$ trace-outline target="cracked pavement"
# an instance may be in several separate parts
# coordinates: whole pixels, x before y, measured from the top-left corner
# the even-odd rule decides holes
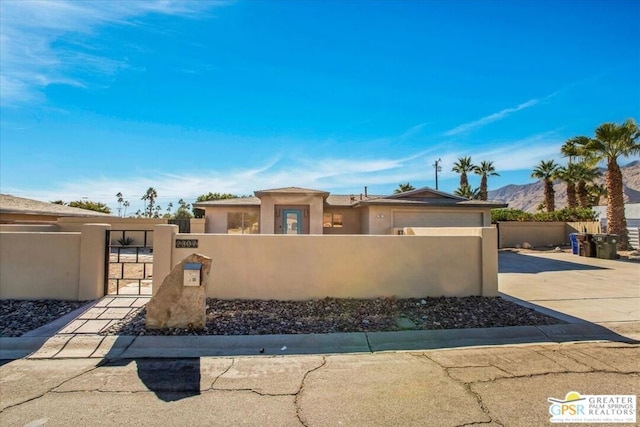
[[[526,426],[547,424],[549,419],[547,397],[563,397],[569,390],[584,394],[639,394],[640,345],[611,342],[588,342],[584,343],[539,344],[447,349],[411,352],[387,352],[356,354],[122,359],[18,359],[0,366],[0,426],[109,425],[179,425],[208,426],[227,425],[312,426],[344,425],[463,426]]]

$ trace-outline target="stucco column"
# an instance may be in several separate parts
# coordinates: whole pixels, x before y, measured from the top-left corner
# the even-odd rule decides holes
[[[170,225],[157,225],[154,227],[153,246],[153,270],[152,291],[154,296],[156,294],[165,277],[169,274],[173,266],[172,255],[175,235],[178,233],[179,227],[176,225]]]
[[[494,296],[498,296],[498,255],[497,228],[491,227],[484,227],[481,229],[482,235],[482,296],[492,297]]]
[[[80,256],[80,270],[79,275],[78,298],[79,301],[91,300],[101,298],[104,294],[105,267],[107,252],[106,231],[111,229],[110,224],[82,224],[81,229]]]

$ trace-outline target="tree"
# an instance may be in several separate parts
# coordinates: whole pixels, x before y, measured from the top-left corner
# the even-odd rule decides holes
[[[475,170],[476,166],[472,164],[471,157],[467,156],[466,157],[462,157],[458,159],[458,161],[454,163],[453,171],[460,174],[460,178],[459,189],[463,189],[470,186],[467,177],[467,173]]]
[[[199,202],[217,200],[222,200],[227,199],[238,198],[238,196],[233,194],[227,193],[214,193],[210,192],[207,194],[203,194],[197,197],[196,203]],[[193,214],[195,218],[202,218],[204,215],[204,210],[194,207],[193,210]]]
[[[154,213],[154,204],[157,197],[157,191],[151,186],[142,197],[141,200],[145,201],[145,216],[151,218]]]
[[[77,208],[110,214],[111,211],[109,207],[103,203],[84,200],[79,200],[70,202],[69,202],[68,206]]]
[[[59,205],[63,205],[65,206],[68,204],[62,200],[54,200],[56,201],[51,201],[50,203]]]
[[[479,198],[479,188],[474,188],[476,189],[471,188],[468,184],[466,186],[458,188],[454,192],[455,195],[467,198],[468,199],[474,199],[474,200]]]
[[[495,167],[493,166],[493,162],[489,161],[482,161],[479,166],[475,166],[473,170],[475,174],[480,175],[481,179],[479,191],[479,199],[486,202],[488,195],[488,188],[487,181],[489,176],[499,176],[499,174],[495,171]]]
[[[599,206],[601,198],[607,196],[607,190],[605,184],[592,184],[587,186],[587,190],[589,199],[590,206]]]
[[[544,184],[544,196],[545,200],[544,205],[546,208],[547,212],[553,212],[555,209],[555,191],[553,187],[553,181],[556,177],[559,166],[552,160],[545,161],[543,159],[533,170],[531,177],[543,180]]]
[[[573,159],[581,154],[581,151],[578,138],[569,138],[561,147],[560,151],[562,155],[569,158],[569,164],[573,163]]]
[[[640,130],[634,119],[629,119],[622,124],[604,123],[595,130],[595,138],[585,138],[582,145],[585,150],[593,154],[596,159],[606,161],[607,165],[605,180],[608,195],[607,212],[607,225],[609,233],[618,235],[618,249],[623,250],[628,249],[627,226],[624,209],[624,200],[622,175],[618,162],[619,157],[627,157],[634,154],[640,153],[640,144],[638,140],[640,136]]]
[[[570,208],[576,208],[578,205],[577,199],[576,182],[578,181],[577,170],[576,168],[577,164],[573,163],[569,163],[566,167],[562,166],[557,168],[555,176],[565,182],[567,191],[567,206]]]
[[[598,169],[587,162],[583,161],[574,165],[575,167],[575,175],[577,182],[577,186],[576,188],[578,200],[581,207],[586,208],[592,206],[589,199],[589,192],[587,186],[603,174]]]
[[[179,206],[173,218],[178,219],[189,219],[193,217],[192,213],[191,212],[191,205],[187,203],[182,199],[181,198],[178,202]]]
[[[126,216],[126,211],[127,209],[130,205],[129,201],[124,201],[123,203],[124,211],[123,216]]]
[[[122,203],[124,202],[123,196],[121,192],[119,192],[116,194],[118,206],[118,216],[121,216]]]
[[[409,191],[415,190],[415,186],[414,188],[410,183],[405,183],[407,184],[399,184],[398,188],[394,190],[394,194],[397,194]]]

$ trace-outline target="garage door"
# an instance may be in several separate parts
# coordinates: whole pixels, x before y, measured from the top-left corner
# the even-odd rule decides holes
[[[482,213],[472,212],[467,213],[461,212],[446,212],[436,213],[414,212],[393,212],[393,227],[403,228],[404,227],[483,227]]]

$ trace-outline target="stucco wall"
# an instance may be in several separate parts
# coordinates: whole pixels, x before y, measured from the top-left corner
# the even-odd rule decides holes
[[[81,232],[0,232],[0,299],[47,299],[70,300],[89,300],[102,297],[104,289],[105,233],[109,226],[105,224],[90,224],[82,226]]]
[[[321,195],[291,194],[270,194],[261,196],[260,219],[260,234],[275,234],[275,209],[276,205],[309,205],[309,234],[323,234],[323,228],[322,224],[324,205],[324,200]]]
[[[537,247],[555,246],[568,243],[565,239],[565,222],[498,222],[499,236],[499,248],[504,248],[522,246],[525,242]]]
[[[260,214],[260,207],[207,207],[205,210],[206,223],[205,232],[208,233],[227,234],[227,213],[240,213],[244,212]]]
[[[164,227],[155,232],[162,233],[164,243],[154,245],[154,272],[164,272],[154,275],[154,292],[171,268],[194,251],[212,258],[213,262],[208,296],[225,299],[273,299],[296,300],[330,297],[350,298],[452,296],[484,295],[489,296],[497,295],[497,250],[496,233],[494,228],[471,228],[438,236],[404,236],[338,235],[330,236],[234,235],[190,234],[187,238],[198,240],[198,249],[176,249],[173,241],[182,235],[164,236],[177,230]]]
[[[504,221],[506,222],[498,222],[499,248],[507,248],[521,246],[526,242],[536,247],[549,247],[569,244],[569,234],[586,232],[589,233],[600,233],[600,226],[599,222],[532,222]]]
[[[325,208],[324,212],[327,213],[338,214],[342,214],[343,218],[343,227],[323,227],[323,234],[361,234],[360,214],[360,210],[349,207],[334,207],[332,208]]]
[[[373,205],[364,208],[367,217],[368,227],[366,234],[392,234],[393,228],[416,227],[491,227],[490,209],[472,208],[454,208],[432,207],[401,208],[389,206]]]
[[[0,224],[0,231],[11,232],[55,232],[60,231],[56,223],[52,223],[50,224]]]

